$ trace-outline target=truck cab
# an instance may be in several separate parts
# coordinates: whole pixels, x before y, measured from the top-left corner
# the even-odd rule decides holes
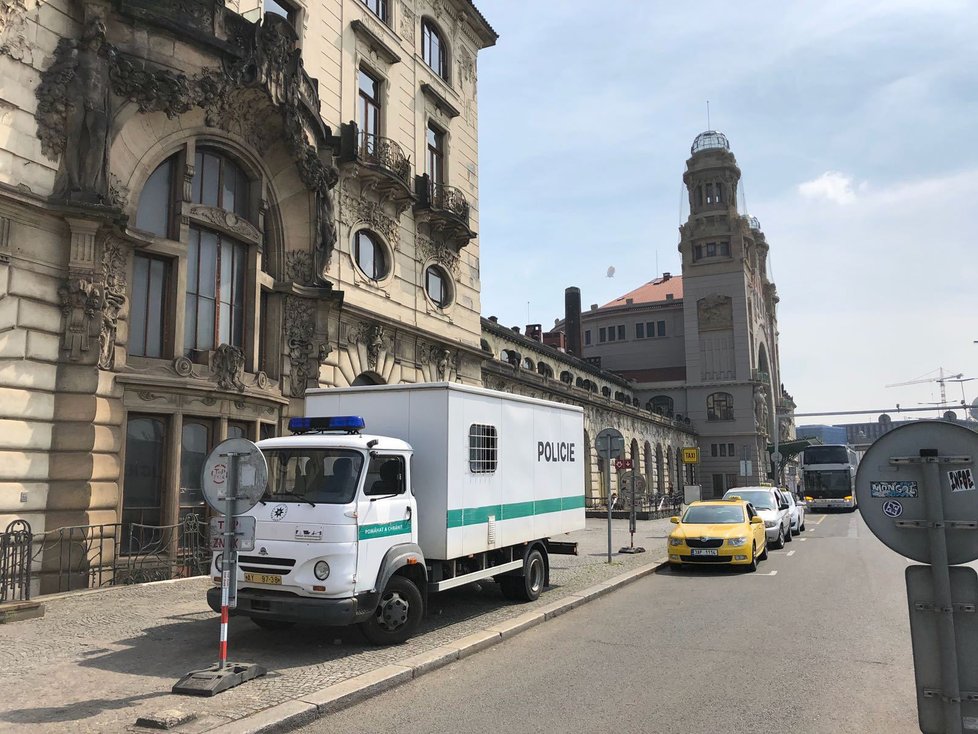
[[[291,436],[264,440],[258,444],[268,463],[268,486],[262,498],[247,514],[255,518],[255,549],[238,553],[236,614],[248,616],[264,628],[281,628],[300,621],[331,625],[361,624],[367,637],[376,642],[390,642],[412,631],[421,620],[427,579],[421,550],[418,546],[417,505],[411,486],[411,445],[396,438],[359,434],[364,422],[356,417],[302,418],[290,421]],[[394,574],[402,576],[412,589],[399,582],[393,592],[380,597]],[[215,587],[208,592],[209,606],[220,609],[220,589]],[[216,577],[224,566],[222,554],[215,554],[213,561]]]

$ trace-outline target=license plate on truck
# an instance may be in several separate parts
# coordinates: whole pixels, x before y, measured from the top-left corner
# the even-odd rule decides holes
[[[244,578],[246,582],[270,585],[282,585],[282,577],[279,575],[266,574],[250,573],[245,573]]]
[[[718,556],[718,549],[691,549],[691,555],[708,556]]]

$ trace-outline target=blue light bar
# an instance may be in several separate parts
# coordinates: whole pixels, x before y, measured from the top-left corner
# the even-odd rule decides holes
[[[359,416],[332,416],[330,417],[294,417],[289,420],[289,430],[295,434],[311,432],[344,431],[353,433],[365,429],[365,420]]]

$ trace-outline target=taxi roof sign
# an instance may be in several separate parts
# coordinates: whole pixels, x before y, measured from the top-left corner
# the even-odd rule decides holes
[[[681,449],[682,453],[682,463],[691,464],[699,463],[700,459],[699,447],[684,447]]]

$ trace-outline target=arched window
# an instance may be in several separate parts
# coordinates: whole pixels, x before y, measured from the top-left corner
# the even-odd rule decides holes
[[[542,361],[537,364],[537,372],[541,375],[547,378],[554,378],[554,373],[551,367]]]
[[[601,393],[603,397],[607,398],[611,397],[611,389],[607,386],[605,386],[601,388]]]
[[[650,408],[653,413],[657,413],[668,417],[672,417],[674,413],[674,402],[671,397],[661,395],[659,396],[655,396],[650,402]]]
[[[528,357],[523,359],[522,368],[531,372],[535,371],[535,365],[532,359]]]
[[[448,82],[448,64],[447,47],[441,34],[430,20],[426,19],[422,23],[422,57],[425,63],[441,78]]]
[[[388,259],[386,249],[376,236],[365,230],[361,230],[356,233],[354,240],[354,259],[361,272],[370,279],[376,281],[384,279],[389,273]]]
[[[248,250],[246,244],[222,231],[208,227],[206,219],[191,221],[187,251],[187,283],[184,343],[186,352],[211,350],[225,343],[239,348],[243,346],[245,290]],[[191,185],[191,202],[227,212],[249,222],[251,212],[248,177],[239,166],[221,153],[204,149],[196,152],[194,175]]]
[[[165,238],[169,237],[172,224],[173,174],[176,156],[172,156],[156,168],[147,180],[140,194],[136,218],[136,228]]]
[[[561,373],[560,378],[561,381],[571,386],[574,382],[574,375],[570,372],[565,370]]]
[[[707,421],[734,420],[733,405],[733,399],[731,393],[722,392],[718,392],[709,395],[707,399]]]

